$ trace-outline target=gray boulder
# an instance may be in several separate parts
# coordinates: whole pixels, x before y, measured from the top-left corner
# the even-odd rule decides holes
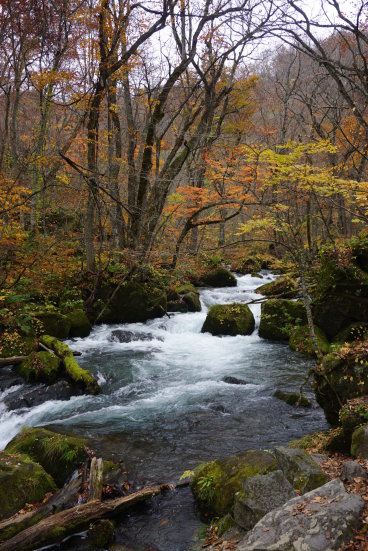
[[[363,468],[358,462],[349,460],[350,461],[345,461],[342,468],[341,476],[343,480],[350,481],[358,477],[366,479],[367,478],[367,474],[365,470]]]
[[[286,477],[295,489],[300,490],[301,493],[305,493],[321,486],[327,482],[327,477],[319,466],[304,450],[297,448],[279,447],[275,449],[275,454],[278,465]]]
[[[339,549],[344,543],[354,537],[354,530],[358,529],[360,524],[360,515],[364,507],[364,501],[359,495],[347,493],[342,482],[338,479],[334,479],[323,486],[304,495],[292,499],[277,509],[270,512],[259,521],[256,525],[238,544],[237,551],[330,551]]]
[[[289,500],[298,495],[280,469],[265,475],[258,475],[244,480],[242,491],[237,493],[234,506],[234,518],[237,524],[246,530],[250,530],[262,517],[272,510],[282,505]]]

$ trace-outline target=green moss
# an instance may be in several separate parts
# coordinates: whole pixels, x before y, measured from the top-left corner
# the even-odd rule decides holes
[[[237,285],[237,281],[235,276],[225,268],[220,266],[203,275],[201,278],[204,284],[213,287],[232,287]]]
[[[52,312],[40,312],[35,314],[35,317],[41,322],[42,326],[41,333],[50,335],[57,338],[62,339],[66,339],[69,335],[70,330],[71,326],[71,322],[68,317],[56,311]]]
[[[28,503],[36,503],[42,500],[46,493],[56,491],[56,486],[51,476],[47,474],[42,466],[23,455],[5,452],[0,452],[0,518],[6,518],[14,514],[21,509]]]
[[[177,287],[176,290],[179,295],[184,295],[188,293],[194,293],[198,294],[198,292],[196,288],[193,284],[189,283],[184,283],[186,284],[182,284]]]
[[[302,352],[310,355],[315,356],[315,354],[312,341],[309,335],[309,328],[307,324],[302,326],[298,326],[291,330],[289,344],[290,348],[298,352]],[[322,354],[328,354],[330,349],[330,345],[328,341],[326,336],[321,329],[314,325],[314,330],[317,343],[319,349]]]
[[[187,306],[189,312],[197,312],[201,311],[201,302],[200,304],[199,294],[196,292],[190,292],[183,295],[183,300]]]
[[[303,407],[311,407],[311,400],[297,392],[284,392],[280,390],[276,390],[274,394],[275,397],[285,402],[289,405],[295,405]]]
[[[84,450],[85,440],[65,435],[59,434],[43,428],[25,428],[6,446],[6,452],[11,453],[18,453],[25,454],[38,463],[51,475],[59,487],[63,486],[65,482],[71,475],[85,460],[85,454]]]
[[[203,464],[196,469],[191,485],[192,491],[203,514],[212,515],[224,515],[231,511],[234,500],[235,493],[241,490],[243,480],[247,477],[266,473],[276,469],[276,461],[274,457],[270,452],[250,450],[237,456],[233,456],[227,459],[222,459]]]
[[[345,433],[350,434],[360,425],[368,421],[368,397],[367,396],[351,400],[350,400],[340,409],[339,414],[339,420]]]
[[[259,330],[259,335],[260,337],[272,340],[288,340],[292,331],[296,325],[301,325],[306,323],[306,317],[304,305],[301,302],[284,299],[269,299],[261,306],[261,318]]]
[[[365,432],[366,427],[364,426],[360,426],[352,433],[351,447],[350,451],[352,456],[355,457],[359,456],[361,451],[362,447],[366,447],[364,445],[366,439]]]
[[[214,335],[248,335],[253,332],[255,325],[254,317],[247,304],[233,303],[233,304],[217,305],[211,306],[208,313],[202,329],[202,333],[209,332]]]
[[[106,549],[112,541],[114,535],[114,531],[115,527],[112,521],[108,519],[102,519],[90,525],[88,531],[88,539],[92,546],[99,549]]]
[[[217,536],[220,537],[224,534],[229,530],[235,526],[235,522],[233,518],[230,514],[227,514],[218,521],[216,525],[217,529]]]
[[[35,352],[27,357],[24,361],[14,367],[15,371],[20,375],[28,382],[43,382],[50,385],[56,381],[60,372],[61,362],[59,358],[53,354],[45,351],[40,352]]]
[[[282,276],[273,281],[265,284],[256,289],[256,293],[267,296],[281,296],[284,298],[292,298],[295,296],[297,288],[296,282],[288,276]]]
[[[67,315],[71,324],[69,335],[71,337],[85,337],[89,335],[92,327],[90,322],[85,312],[81,308],[73,311]]]

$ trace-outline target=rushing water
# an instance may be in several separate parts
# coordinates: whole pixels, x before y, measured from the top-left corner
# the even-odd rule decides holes
[[[89,437],[96,451],[117,461],[123,460],[135,479],[144,482],[164,482],[177,480],[181,473],[202,461],[233,454],[251,448],[268,448],[326,427],[322,411],[314,404],[311,409],[291,407],[273,397],[274,389],[293,390],[297,389],[311,365],[311,360],[290,350],[288,345],[261,340],[256,329],[251,336],[217,337],[200,333],[209,305],[214,304],[249,301],[260,298],[253,290],[274,277],[265,273],[263,277],[239,276],[236,288],[206,289],[201,290],[202,313],[176,314],[142,324],[104,325],[95,327],[89,337],[72,341],[68,345],[82,353],[79,363],[93,372],[98,377],[103,393],[97,397],[79,396],[67,401],[49,401],[36,407],[11,412],[1,403],[5,393],[21,393],[19,386],[8,389],[0,397],[0,444],[2,448],[25,425],[47,425],[61,431]],[[160,526],[161,511],[156,519],[155,512],[147,509],[140,522],[127,519],[125,529],[135,532],[130,522],[138,524],[141,541],[146,542],[147,530],[160,550],[175,551],[190,549],[185,542],[181,548],[173,539],[176,529],[168,537],[164,522],[162,530],[165,537],[155,538],[155,527]],[[188,520],[194,510],[188,492],[182,490],[182,498],[177,494],[176,505],[181,526],[183,513],[191,528],[197,522]],[[115,331],[129,331],[132,341],[121,343]],[[247,383],[239,385],[229,384],[222,381],[225,376],[237,377]],[[251,307],[258,327],[261,306],[254,303]],[[151,526],[147,518],[154,518],[157,524]]]

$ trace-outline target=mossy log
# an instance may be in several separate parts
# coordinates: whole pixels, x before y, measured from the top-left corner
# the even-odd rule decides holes
[[[115,515],[140,502],[159,494],[163,491],[168,489],[168,485],[155,485],[157,486],[146,487],[139,491],[123,497],[103,502],[96,500],[85,503],[55,514],[42,520],[37,524],[26,529],[21,532],[7,541],[3,542],[0,546],[0,551],[30,551],[37,548],[57,542],[69,535],[87,527],[90,523],[102,518]]]

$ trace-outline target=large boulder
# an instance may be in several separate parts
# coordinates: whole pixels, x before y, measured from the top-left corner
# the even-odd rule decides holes
[[[345,346],[341,349],[336,350],[324,356],[321,364],[315,372],[314,376],[315,380],[315,392],[317,401],[324,410],[327,421],[333,425],[337,425],[339,421],[339,411],[342,405],[353,398],[368,394],[368,372],[366,366],[368,359],[368,348],[362,343],[358,343]]]
[[[351,455],[354,457],[360,457],[364,459],[368,459],[368,424],[364,424],[356,429],[355,430],[352,435],[351,448]]]
[[[290,335],[295,326],[305,324],[307,320],[304,306],[301,302],[284,299],[269,299],[261,306],[261,318],[259,330],[259,336],[266,339],[275,340],[289,340]]]
[[[278,465],[294,488],[298,490],[302,493],[308,492],[326,483],[327,477],[316,462],[304,450],[296,448],[277,447],[275,450],[275,454]]]
[[[277,469],[275,457],[269,452],[261,450],[249,450],[239,455],[224,459],[221,459],[202,464],[195,470],[195,474],[191,483],[191,488],[200,509],[204,513],[213,516],[221,516],[226,514],[231,511],[233,505],[236,492],[241,490],[244,479],[260,474],[265,474]]]
[[[189,312],[197,312],[201,311],[201,305],[199,295],[199,293],[194,285],[189,283],[181,285],[176,289],[180,298],[184,303],[186,305]]]
[[[237,303],[232,304],[218,305],[211,306],[209,310],[201,332],[209,332],[213,335],[228,335],[232,336],[239,335],[249,335],[254,331],[255,323],[254,317],[248,305]]]
[[[39,352],[35,352],[26,357],[22,362],[14,367],[15,371],[27,381],[32,383],[41,382],[48,384],[53,384],[59,376],[61,371],[61,360],[55,355],[46,351],[41,351]]]
[[[230,271],[223,267],[219,266],[202,275],[201,279],[202,283],[206,286],[217,287],[230,287],[237,286],[237,282],[236,278]]]
[[[92,327],[90,322],[86,314],[82,308],[71,311],[67,316],[71,324],[70,332],[69,333],[69,337],[85,337],[89,335],[91,331]]]
[[[234,518],[237,524],[246,530],[250,530],[260,519],[270,511],[282,505],[289,500],[297,495],[296,492],[281,470],[278,470],[267,474],[249,477],[244,480],[241,492],[236,494],[234,509]]]
[[[24,428],[6,447],[5,451],[10,454],[21,454],[25,455],[42,466],[48,474],[52,476],[58,487],[62,487],[66,481],[77,468],[83,463],[86,458],[84,450],[85,440],[53,432],[43,428]]]
[[[297,326],[292,329],[290,335],[289,344],[290,348],[298,352],[301,352],[312,356],[316,356],[314,349],[312,341],[310,337],[309,326],[307,325]],[[319,350],[323,354],[327,354],[330,349],[330,345],[328,340],[326,336],[320,328],[314,325],[314,331],[316,340]]]
[[[16,453],[0,452],[0,519],[6,518],[13,515],[21,509],[27,504],[40,502],[44,497],[46,493],[55,491],[56,487],[55,483],[50,475],[45,471],[43,467],[29,458]]]
[[[359,495],[347,493],[342,482],[338,479],[334,479],[323,486],[304,495],[292,499],[280,507],[270,512],[259,521],[256,525],[238,544],[237,551],[290,551],[294,550],[313,551],[324,551],[337,550],[346,542],[353,538],[355,531],[359,528],[361,521],[360,515],[364,507],[364,501]]]
[[[273,281],[265,284],[256,289],[256,293],[266,296],[270,296],[280,298],[294,298],[296,294],[297,288],[296,282],[288,276],[282,276]]]
[[[40,323],[39,329],[41,333],[47,334],[60,339],[64,339],[68,338],[71,327],[71,321],[68,316],[64,315],[57,311],[53,311],[49,312],[39,312],[34,315]]]

